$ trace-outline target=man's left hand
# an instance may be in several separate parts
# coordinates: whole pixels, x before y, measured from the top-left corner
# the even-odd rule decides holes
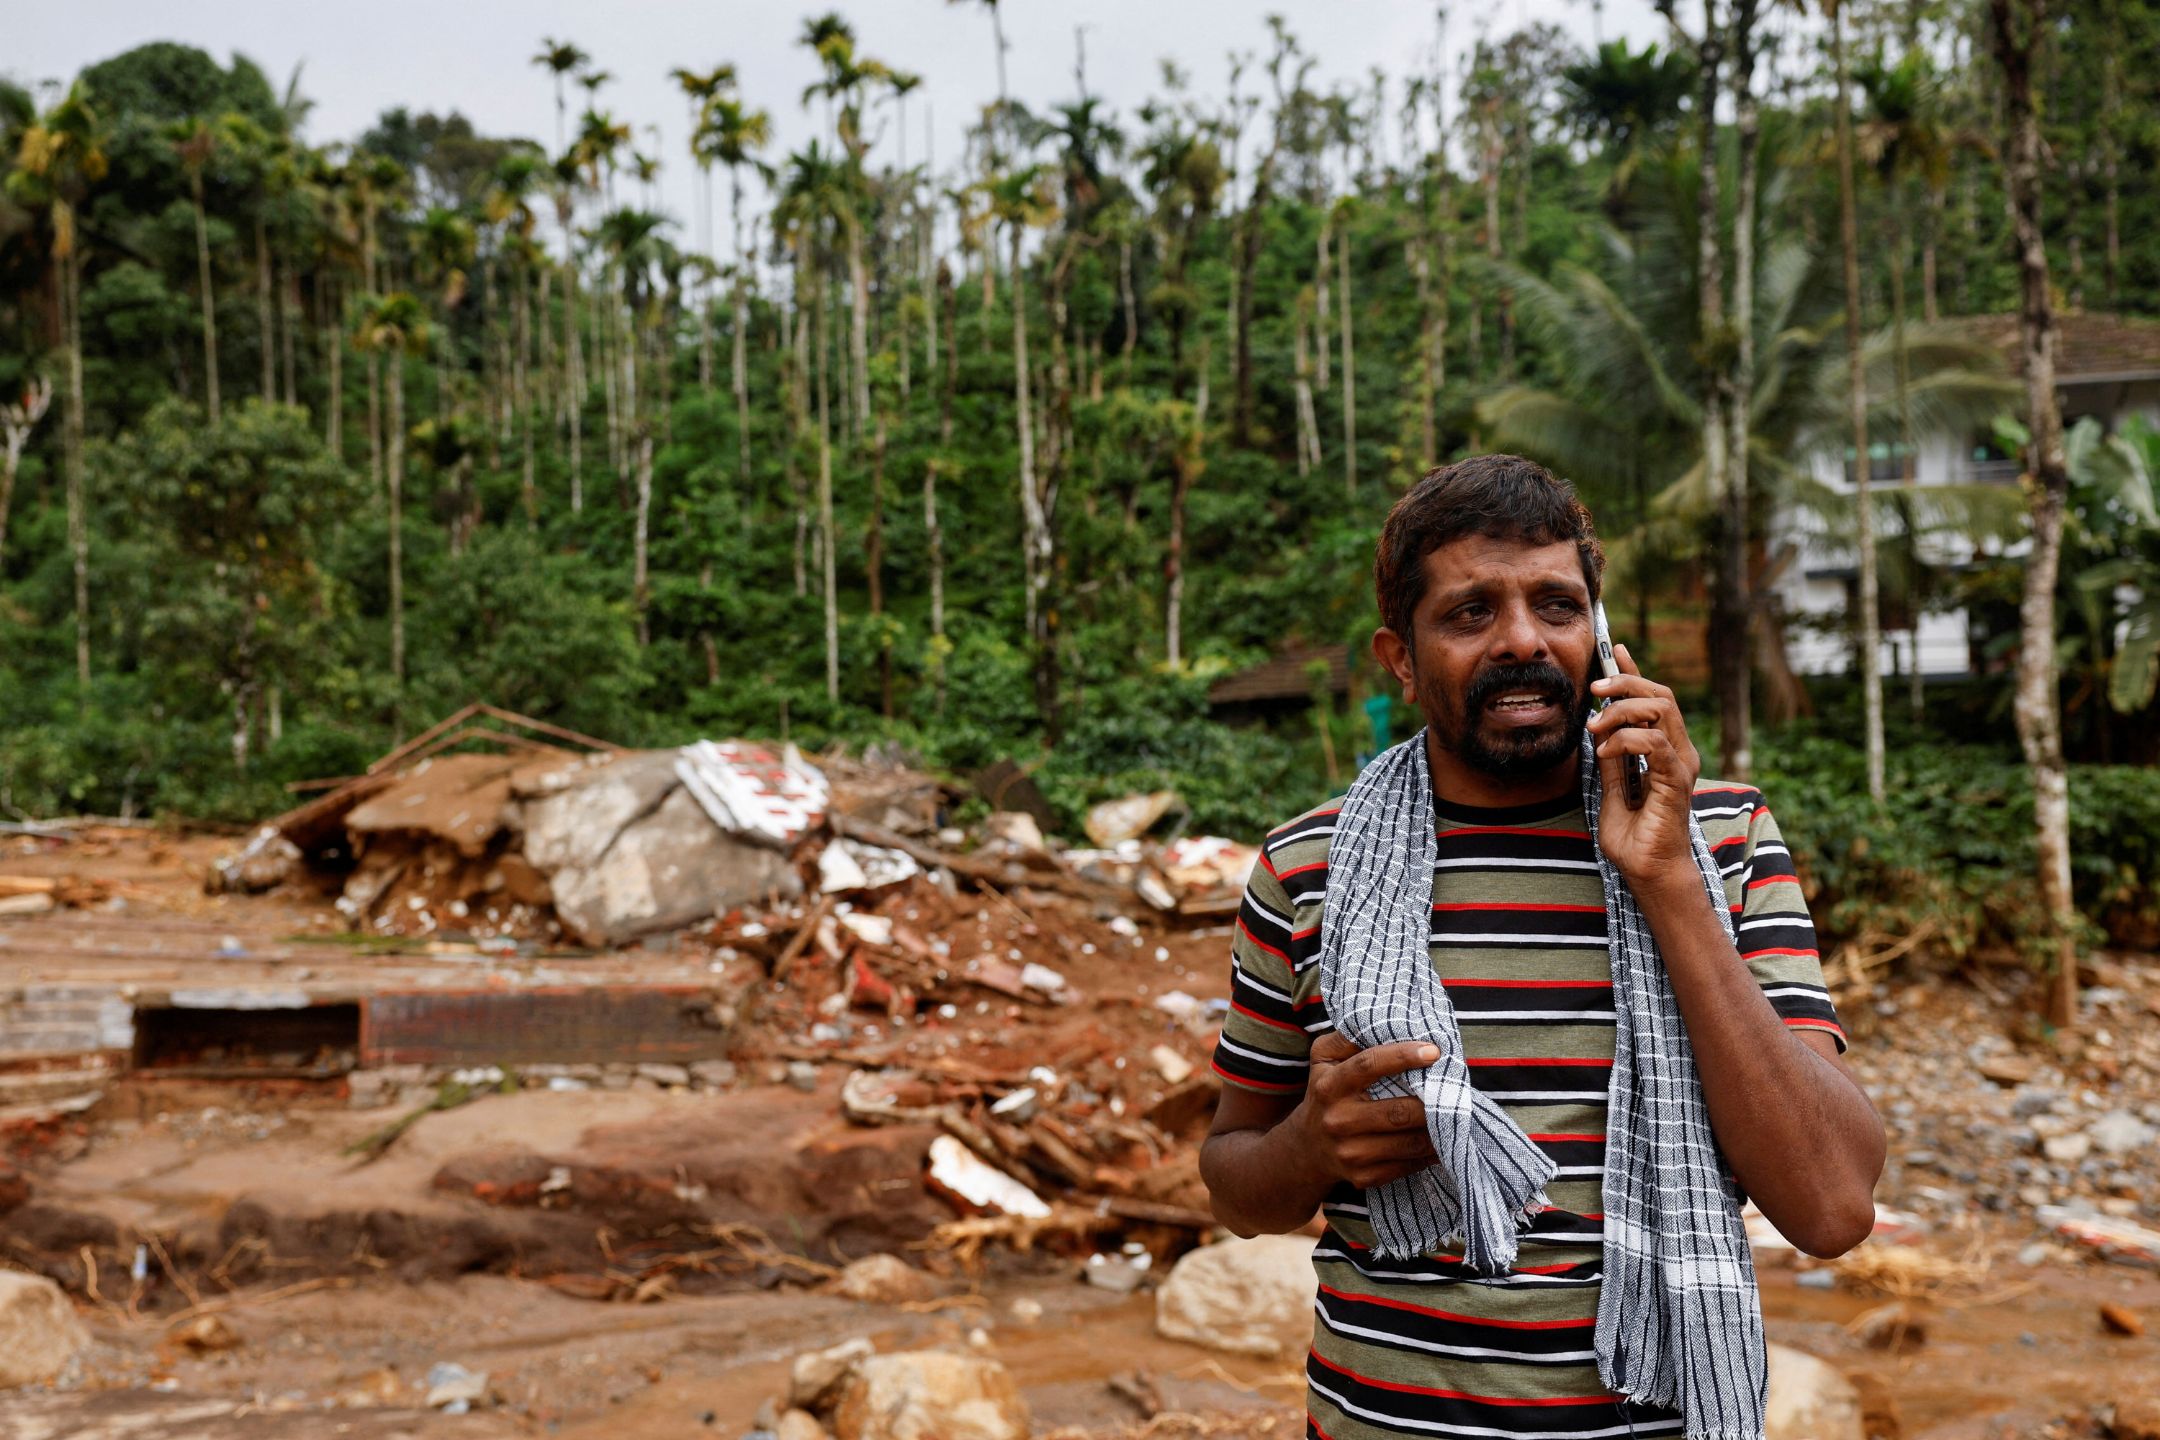
[[[1598,845],[1637,892],[1677,875],[1693,879],[1695,873],[1687,824],[1694,786],[1702,765],[1671,689],[1643,677],[1625,646],[1615,645],[1614,654],[1623,674],[1593,681],[1592,696],[1612,702],[1587,721],[1598,757],[1604,795],[1600,810]],[[1644,805],[1638,810],[1627,806],[1624,756],[1642,756],[1647,762]]]

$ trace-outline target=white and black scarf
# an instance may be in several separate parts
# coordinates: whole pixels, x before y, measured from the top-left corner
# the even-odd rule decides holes
[[[1756,1280],[1734,1185],[1725,1177],[1685,1026],[1650,930],[1618,869],[1601,854],[1617,1027],[1606,1134],[1603,1282],[1594,1341],[1602,1383],[1634,1402],[1680,1409],[1690,1440],[1759,1440],[1764,1431],[1767,1358]],[[1372,1097],[1422,1099],[1438,1164],[1366,1193],[1377,1252],[1392,1259],[1420,1256],[1459,1238],[1466,1266],[1481,1275],[1502,1276],[1516,1261],[1519,1231],[1548,1203],[1544,1190],[1556,1167],[1497,1103],[1472,1088],[1454,1012],[1428,950],[1437,827],[1424,730],[1372,761],[1345,796],[1330,846],[1320,965],[1322,990],[1333,1025],[1360,1048],[1415,1040],[1437,1045],[1439,1060],[1373,1085]],[[1694,860],[1713,908],[1729,936],[1733,928],[1722,883],[1693,813],[1688,820]],[[1602,790],[1591,739],[1584,737],[1582,801],[1594,845]]]

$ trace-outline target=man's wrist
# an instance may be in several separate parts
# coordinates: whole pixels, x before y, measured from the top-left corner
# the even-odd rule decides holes
[[[1676,862],[1658,867],[1646,875],[1625,877],[1638,905],[1646,918],[1654,923],[1658,920],[1688,913],[1691,907],[1711,915],[1709,896],[1691,856],[1684,856]]]

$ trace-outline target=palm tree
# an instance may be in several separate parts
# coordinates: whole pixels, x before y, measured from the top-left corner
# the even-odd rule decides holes
[[[550,71],[554,79],[557,121],[557,152],[566,148],[566,101],[564,85],[565,76],[574,75],[590,62],[590,57],[574,44],[549,38],[541,41],[541,48],[532,58],[532,63]]]
[[[730,179],[735,261],[732,287],[731,383],[737,403],[739,481],[747,504],[750,482],[750,423],[746,355],[748,316],[746,285],[749,267],[742,222],[742,170],[747,166],[770,180],[772,171],[757,156],[772,141],[770,113],[751,109],[738,98],[720,97],[709,104],[702,115],[696,141],[703,161],[716,160],[727,167]]]
[[[984,186],[992,217],[1006,226],[1008,237],[1017,436],[1019,449],[1019,484],[1023,515],[1027,627],[1037,646],[1039,663],[1048,634],[1046,594],[1056,553],[1051,511],[1040,488],[1036,466],[1033,411],[1027,349],[1027,296],[1022,258],[1025,233],[1029,228],[1047,226],[1057,215],[1045,165],[1031,165],[992,177]]]
[[[811,277],[812,290],[806,301],[814,308],[816,340],[815,376],[819,450],[818,501],[822,556],[827,696],[837,703],[839,691],[839,669],[835,532],[832,499],[832,468],[828,373],[829,343],[825,286],[838,232],[854,225],[854,196],[844,167],[830,158],[814,140],[789,158],[774,213],[775,232],[798,257],[798,275]]]
[[[203,175],[217,149],[217,135],[208,122],[200,117],[169,126],[168,137],[189,179],[192,200],[197,251],[204,352],[206,413],[212,425],[219,423],[221,413],[214,288],[207,230]]]
[[[49,233],[48,252],[55,265],[50,273],[65,355],[66,387],[62,434],[69,545],[73,560],[78,703],[87,706],[90,681],[87,524],[83,474],[85,407],[81,321],[82,242],[78,218],[80,209],[107,170],[104,125],[78,81],[52,109],[23,129],[8,187],[11,198],[45,217]]]
[[[425,305],[408,292],[398,292],[376,299],[362,315],[354,342],[367,353],[388,357],[388,418],[386,485],[389,530],[388,541],[389,598],[391,628],[390,659],[394,690],[393,726],[401,735],[405,658],[401,524],[405,445],[403,359],[425,355],[429,342],[429,322]]]
[[[535,406],[531,376],[533,328],[531,323],[534,275],[544,273],[545,255],[535,238],[537,219],[530,202],[545,174],[545,161],[532,149],[517,149],[505,154],[498,163],[484,202],[484,217],[503,231],[499,252],[509,263],[509,277],[517,298],[513,312],[514,354],[510,374],[509,410],[517,416],[522,445],[521,498],[529,523],[537,525],[538,502],[535,469]]]
[[[1722,523],[1721,499],[1703,455],[1702,369],[1713,362],[1693,344],[1693,203],[1684,162],[1667,171],[1665,212],[1648,214],[1645,237],[1638,246],[1609,230],[1605,238],[1614,282],[1582,267],[1564,266],[1548,281],[1518,267],[1510,273],[1524,323],[1558,382],[1552,386],[1510,386],[1480,402],[1476,412],[1490,446],[1532,454],[1597,495],[1647,489],[1657,497],[1633,536],[1614,546],[1617,567],[1642,591],[1673,559],[1706,552],[1705,533]],[[1830,339],[1836,320],[1822,261],[1792,235],[1767,246],[1751,319],[1759,359],[1750,396],[1749,465],[1759,500],[1802,507],[1834,534],[1857,524],[1857,500],[1815,483],[1810,466],[1817,457],[1842,453],[1850,375]],[[1929,329],[1909,348],[1915,432],[1963,435],[1988,422],[2012,392],[1986,351]],[[1984,507],[2000,493],[1987,487],[1928,487],[1927,500],[1946,519]],[[1892,338],[1875,334],[1862,344],[1862,364],[1877,378],[1898,364]],[[1767,653],[1780,642],[1773,625],[1761,624],[1755,637]],[[1742,604],[1754,616],[1759,601],[1750,593]]]
[[[638,360],[650,329],[649,316],[659,301],[654,285],[655,272],[673,263],[661,234],[668,219],[651,211],[620,209],[603,216],[595,234],[617,276],[630,319],[631,332],[620,357],[626,430],[626,451],[635,448],[637,476],[633,544],[633,604],[640,646],[649,643],[649,529],[652,480],[653,427],[641,400]]]
[[[679,67],[669,73],[684,93],[690,108],[689,150],[700,171],[702,233],[700,240],[701,252],[711,259],[714,246],[712,208],[711,164],[715,156],[699,143],[707,113],[722,91],[736,84],[736,68],[724,63],[705,73]],[[712,385],[712,359],[710,297],[704,286],[700,285],[699,372],[700,387],[709,391]]]
[[[889,78],[891,70],[880,61],[857,54],[853,33],[836,14],[806,21],[801,43],[814,51],[824,69],[823,79],[805,88],[802,98],[806,108],[815,97],[826,99],[829,114],[834,101],[840,102],[834,132],[846,155],[845,175],[855,195],[847,211],[846,238],[851,300],[850,415],[855,441],[860,444],[870,408],[867,349],[869,295],[868,274],[863,255],[861,215],[867,207],[869,182],[864,163],[869,141],[863,129],[862,107],[865,87]]]
[[[998,0],[979,0],[990,12],[996,51],[996,62],[998,82],[998,109],[989,128],[992,153],[990,159],[994,165],[1000,158],[996,146],[997,133],[1000,128],[1010,128],[1012,109],[1008,95],[1005,58],[1009,46],[1002,29],[1002,12]],[[949,0],[949,4],[967,4],[971,0]]]
[[[1859,553],[1860,669],[1863,695],[1867,783],[1871,798],[1880,803],[1884,798],[1884,748],[1879,643],[1879,607],[1870,487],[1872,459],[1868,442],[1866,373],[1861,356],[1862,294],[1859,267],[1849,73],[1844,38],[1843,0],[1822,0],[1830,22],[1835,77],[1835,127],[1846,310],[1844,323],[1850,378],[1848,393]]]

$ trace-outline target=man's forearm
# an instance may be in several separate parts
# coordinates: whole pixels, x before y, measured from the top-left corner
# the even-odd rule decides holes
[[[1213,1135],[1202,1145],[1200,1168],[1215,1217],[1240,1236],[1289,1233],[1302,1227],[1316,1212],[1332,1183],[1315,1167],[1305,1147],[1300,1144],[1294,1115],[1266,1130],[1239,1130]]]
[[[1723,929],[1691,866],[1685,873],[1636,891],[1666,964],[1695,1055],[1715,1133],[1737,1179],[1781,1233],[1810,1254],[1840,1254],[1865,1237],[1872,1223],[1872,1194],[1884,1154],[1882,1126],[1862,1091],[1840,1068],[1785,1027]]]

